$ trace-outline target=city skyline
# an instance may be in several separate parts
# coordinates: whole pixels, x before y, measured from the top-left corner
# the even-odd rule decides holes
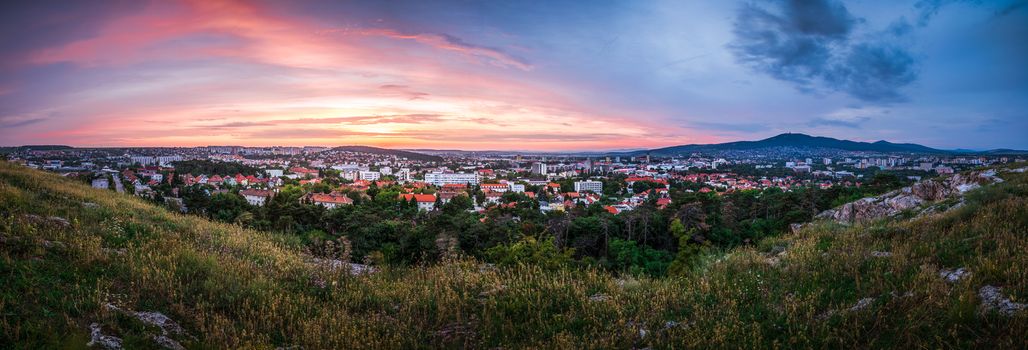
[[[788,131],[859,141],[911,142],[942,149],[1028,148],[1028,42],[1028,8],[1025,1],[966,2],[956,1],[858,2],[849,1],[684,3],[680,2],[527,2],[514,4],[461,2],[252,2],[171,1],[165,2],[36,3],[4,4],[3,61],[0,65],[0,133],[3,145],[62,144],[77,146],[197,146],[227,144],[246,146],[359,145],[411,149],[563,151],[617,150],[761,139]]]

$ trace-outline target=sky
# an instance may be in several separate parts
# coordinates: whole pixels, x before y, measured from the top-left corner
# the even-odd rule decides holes
[[[861,141],[914,142],[937,148],[1028,148],[1028,0],[986,1],[928,0],[685,1],[677,0],[627,1],[213,1],[33,1],[0,3],[0,145],[63,144],[76,146],[337,145],[479,150],[620,150],[759,139],[790,131]]]

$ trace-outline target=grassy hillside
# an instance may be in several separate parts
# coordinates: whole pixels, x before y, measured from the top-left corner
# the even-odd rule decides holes
[[[85,348],[90,339],[90,325],[96,323],[103,334],[122,338],[125,348],[159,348],[154,337],[165,334],[161,328],[141,321],[130,312],[161,312],[185,329],[166,336],[188,348],[269,348],[299,345],[305,348],[554,348],[722,348],[822,347],[899,348],[1028,348],[1028,311],[999,312],[982,307],[982,287],[1000,287],[1000,295],[1015,304],[1028,301],[1028,173],[1000,173],[1008,181],[969,193],[966,205],[942,214],[853,227],[824,223],[809,225],[797,234],[762,241],[755,245],[709,256],[688,276],[658,279],[614,276],[602,271],[569,269],[550,271],[531,266],[497,269],[463,258],[432,266],[387,268],[359,276],[311,262],[292,238],[176,214],[127,196],[91,188],[53,175],[0,162],[0,348]],[[951,283],[940,276],[940,270],[964,268],[971,273]]]

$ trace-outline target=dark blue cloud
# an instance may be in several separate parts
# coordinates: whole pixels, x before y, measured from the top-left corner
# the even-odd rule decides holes
[[[737,11],[733,32],[735,36],[729,47],[739,62],[757,71],[794,84],[799,90],[807,92],[840,91],[862,100],[872,102],[893,102],[905,99],[899,90],[917,79],[917,60],[905,49],[891,41],[910,32],[910,26],[903,20],[895,22],[881,34],[867,39],[855,39],[853,33],[864,20],[851,14],[841,2],[830,0],[802,1],[776,1],[774,8],[769,9],[753,4],[745,4]]]

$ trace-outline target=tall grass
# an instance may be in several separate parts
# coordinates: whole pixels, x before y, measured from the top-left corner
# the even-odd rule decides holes
[[[311,263],[294,237],[255,231],[173,213],[128,196],[94,189],[48,174],[0,162],[0,348],[84,348],[90,323],[99,322],[106,333],[124,338],[127,348],[153,348],[158,329],[102,307],[108,302],[129,310],[165,312],[193,336],[173,336],[188,348],[265,348],[299,345],[306,349],[337,348],[642,348],[793,348],[797,347],[924,348],[1027,348],[1028,316],[1025,311],[1008,317],[980,309],[977,291],[983,285],[997,285],[1016,303],[1028,300],[1028,181],[1023,174],[1010,174],[1006,183],[969,195],[969,204],[952,212],[913,220],[883,221],[856,228],[817,223],[794,235],[763,240],[755,245],[707,256],[696,270],[687,276],[656,279],[638,276],[617,276],[589,269],[544,270],[533,266],[496,268],[462,257],[431,266],[383,267],[376,273],[355,276]],[[968,268],[973,275],[954,284],[939,278],[939,268]],[[865,308],[849,310],[865,297],[872,300]],[[67,226],[46,216],[67,218]],[[873,251],[892,253],[886,257],[872,256]]]

